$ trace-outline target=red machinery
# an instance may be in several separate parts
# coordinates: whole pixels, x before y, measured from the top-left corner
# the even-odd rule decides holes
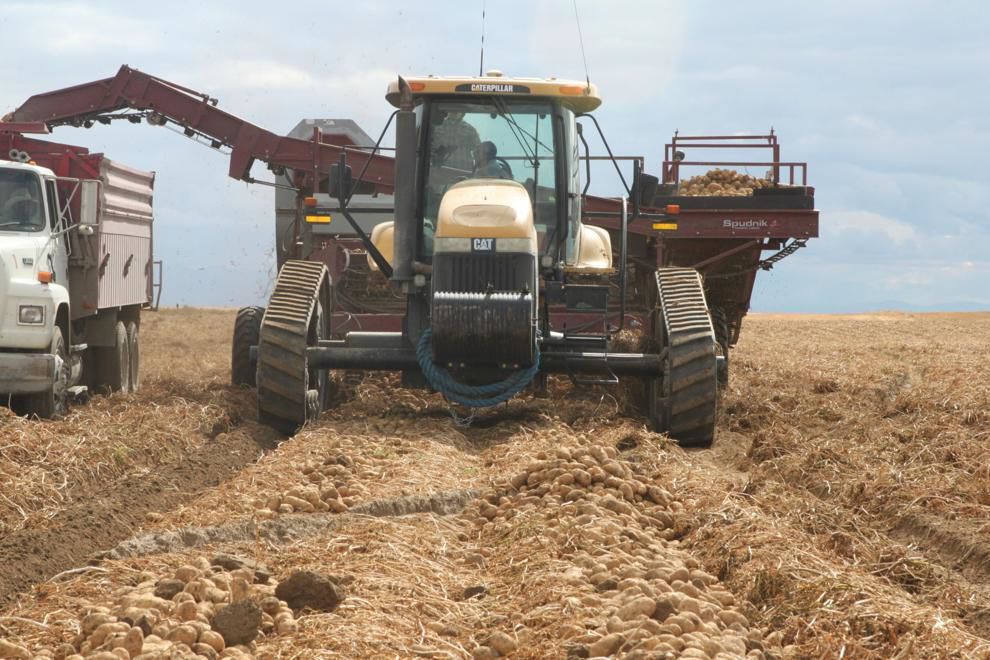
[[[642,173],[643,158],[634,159],[632,183],[623,199],[582,195],[584,220],[610,231],[620,265],[610,283],[618,295],[609,295],[607,309],[582,314],[580,305],[549,304],[549,328],[573,334],[594,329],[606,335],[627,324],[647,328],[656,309],[656,268],[687,267],[703,274],[705,298],[723,358],[738,336],[742,319],[748,310],[756,271],[768,269],[818,235],[818,213],[814,207],[814,189],[806,185],[806,164],[780,161],[780,144],[772,133],[761,136],[676,136],[666,145],[662,181]],[[391,194],[394,180],[394,159],[378,154],[378,148],[361,148],[338,135],[328,136],[315,129],[311,140],[279,136],[218,109],[216,99],[125,66],[113,77],[32,97],[0,125],[0,131],[14,132],[37,126],[88,126],[117,119],[179,125],[188,137],[204,137],[213,148],[230,148],[230,177],[252,182],[251,168],[255,160],[264,161],[275,175],[287,175],[298,197],[291,252],[279,255],[279,267],[288,258],[326,262],[334,282],[347,266],[363,263],[365,259],[340,259],[340,245],[353,252],[362,247],[379,261],[382,257],[350,218],[355,233],[340,232],[315,238],[307,224],[305,200],[315,193],[330,192],[338,178],[342,154],[357,174],[356,182],[368,192]],[[751,196],[685,196],[677,193],[681,169],[690,166],[756,166],[770,169],[773,186],[755,190]],[[399,331],[405,306],[369,304],[348,292],[347,303],[334,306],[333,334],[349,329]],[[686,151],[716,149],[769,149],[771,157],[762,161],[689,160]],[[800,172],[801,185],[780,185],[780,172],[789,171],[791,184]],[[627,230],[623,232],[621,208],[630,206]],[[592,159],[585,146],[584,160]],[[309,231],[311,241],[300,240]],[[776,252],[763,259],[764,251]]]
[[[814,207],[814,188],[806,186],[807,163],[780,161],[780,144],[773,132],[766,136],[676,136],[665,147],[662,183],[653,199],[645,189],[638,195],[643,213],[672,204],[680,207],[680,220],[675,223],[654,223],[634,216],[629,225],[629,258],[634,265],[632,279],[647,277],[656,266],[691,266],[705,273],[708,301],[727,324],[726,345],[736,343],[742,318],[748,310],[757,269],[768,268],[818,234],[818,213]],[[313,193],[327,191],[329,171],[344,151],[365,191],[388,194],[392,191],[393,158],[351,144],[341,135],[326,136],[317,128],[311,140],[280,136],[217,108],[217,99],[123,65],[116,76],[31,97],[0,125],[0,133],[33,132],[60,125],[86,126],[118,119],[161,125],[170,122],[179,125],[189,137],[203,136],[213,148],[230,148],[230,177],[255,183],[250,171],[255,160],[264,162],[274,174],[290,173],[300,201],[292,244],[300,249],[305,215],[302,200]],[[752,197],[680,196],[676,190],[682,168],[692,166],[761,167],[770,169],[776,184],[782,171],[788,171],[790,184],[799,172],[802,185],[757,190]],[[397,328],[402,315],[399,308],[382,315],[380,305],[362,310],[360,299],[352,309],[335,313],[335,325],[370,330]],[[347,249],[361,248],[361,241],[345,233],[316,242],[309,254],[279,254],[279,267],[286,258],[318,258],[326,262],[335,277],[344,265],[336,248],[341,241]],[[618,240],[617,199],[586,195],[584,206],[589,223],[607,228]],[[749,149],[770,151],[769,159],[749,161],[684,160],[686,150]],[[560,313],[554,317],[560,327],[597,321],[597,317]],[[762,259],[763,251],[779,251],[768,259]],[[629,309],[643,308],[632,298]],[[633,322],[642,322],[641,315],[632,313]],[[617,319],[621,311],[616,306],[611,321]]]

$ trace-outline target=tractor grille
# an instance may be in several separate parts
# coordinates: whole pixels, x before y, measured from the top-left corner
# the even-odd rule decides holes
[[[518,292],[525,289],[532,292],[535,288],[535,257],[530,254],[508,253],[440,253],[433,256],[433,290],[438,291],[473,293],[482,293],[490,290],[502,292]]]

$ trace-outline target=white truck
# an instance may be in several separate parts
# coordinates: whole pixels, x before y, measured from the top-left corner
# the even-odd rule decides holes
[[[160,287],[156,282],[152,248],[154,174],[129,168],[80,147],[42,141],[14,131],[0,132],[0,164],[0,402],[21,414],[53,419],[65,413],[71,399],[91,390],[135,392],[139,385],[139,333],[142,309],[151,306]]]

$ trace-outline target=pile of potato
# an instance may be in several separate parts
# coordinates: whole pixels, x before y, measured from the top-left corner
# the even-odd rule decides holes
[[[764,640],[761,631],[752,628],[737,607],[734,596],[673,541],[675,517],[685,506],[655,479],[632,470],[630,463],[621,459],[615,447],[589,446],[538,454],[535,461],[496,490],[480,500],[465,514],[481,528],[481,538],[503,539],[512,534],[515,519],[525,520],[525,526],[558,546],[571,565],[561,576],[570,594],[561,598],[562,610],[581,613],[582,623],[564,623],[559,631],[572,657],[594,657],[670,653],[672,657],[725,658],[763,658]],[[490,644],[476,648],[475,658],[499,657],[499,651]]]
[[[159,579],[148,573],[142,575],[145,579],[137,585],[120,589],[112,606],[91,606],[79,623],[79,633],[73,641],[51,650],[44,650],[32,657],[60,660],[149,660],[161,658],[192,658],[214,660],[221,658],[253,658],[254,641],[228,645],[216,624],[216,615],[227,605],[250,600],[261,610],[259,635],[284,635],[296,632],[297,626],[292,610],[274,595],[276,584],[270,579],[264,584],[255,584],[256,572],[248,567],[228,571],[200,557],[189,565],[178,567],[171,576]]]
[[[729,169],[715,168],[702,175],[695,176],[680,182],[677,194],[687,196],[751,196],[754,189],[768,188],[774,185],[769,175],[763,178],[758,178]]]
[[[362,488],[355,484],[351,459],[341,454],[327,457],[322,464],[307,463],[299,468],[308,484],[293,487],[282,493],[274,493],[263,500],[259,499],[255,501],[255,517],[259,519],[271,519],[277,514],[326,512],[343,513],[356,503],[364,493]]]

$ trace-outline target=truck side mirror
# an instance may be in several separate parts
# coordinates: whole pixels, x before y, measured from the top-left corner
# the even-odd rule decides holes
[[[352,168],[347,165],[343,166],[343,172],[340,164],[334,164],[330,166],[328,184],[328,194],[332,197],[338,199],[344,199],[349,198],[353,190]]]
[[[99,181],[91,180],[85,180],[80,182],[80,205],[79,224],[92,226],[98,224]]]

